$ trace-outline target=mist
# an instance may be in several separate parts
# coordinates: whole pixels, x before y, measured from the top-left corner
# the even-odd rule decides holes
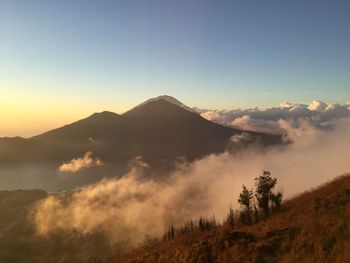
[[[345,119],[337,123],[333,129],[327,130],[318,129],[306,121],[301,120],[297,124],[282,120],[278,122],[280,128],[284,130],[286,140],[293,142],[285,147],[275,147],[263,152],[251,148],[237,154],[227,152],[217,155],[211,155],[191,163],[179,163],[175,172],[164,175],[162,180],[145,176],[149,167],[139,156],[132,163],[129,172],[120,178],[105,178],[98,182],[81,188],[71,193],[68,197],[64,194],[51,195],[37,204],[31,216],[31,220],[35,224],[38,236],[46,236],[57,231],[65,231],[81,235],[85,235],[97,232],[103,232],[112,244],[124,243],[131,247],[139,245],[147,235],[160,237],[171,223],[178,226],[191,219],[195,219],[201,216],[214,216],[221,221],[225,217],[230,206],[238,210],[237,199],[243,184],[253,188],[254,178],[260,175],[263,170],[269,170],[273,176],[278,179],[277,188],[283,190],[284,198],[289,198],[319,185],[350,171],[350,142],[349,138],[350,130],[350,119]],[[231,142],[236,144],[239,137],[235,137]]]

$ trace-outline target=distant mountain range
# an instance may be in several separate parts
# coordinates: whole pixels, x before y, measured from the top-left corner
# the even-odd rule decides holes
[[[57,172],[57,167],[64,162],[81,157],[87,152],[91,152],[110,168],[118,167],[120,171],[124,171],[127,163],[137,156],[142,156],[143,160],[150,165],[154,171],[162,171],[172,169],[175,160],[179,157],[191,161],[213,153],[220,153],[226,150],[235,150],[251,144],[257,144],[264,146],[282,142],[279,136],[241,130],[223,126],[207,120],[191,109],[172,97],[168,96],[160,96],[160,97],[148,100],[121,115],[111,112],[96,113],[84,119],[27,139],[17,137],[0,139],[0,170],[5,167],[16,167],[20,165],[44,165]],[[0,182],[6,185],[6,181],[0,178]],[[240,140],[242,134],[245,134],[244,139]]]

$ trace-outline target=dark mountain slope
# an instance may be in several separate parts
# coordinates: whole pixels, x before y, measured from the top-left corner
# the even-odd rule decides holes
[[[227,138],[240,131],[229,128],[207,121],[198,114],[191,112],[164,100],[160,99],[161,100],[151,101],[146,104],[137,107],[120,116],[114,113],[108,112],[96,113],[87,118],[31,138],[37,140],[46,140],[78,143],[86,141],[90,139],[106,141],[123,142],[126,140],[132,144],[135,139],[139,142],[143,140],[148,141],[156,141],[160,140],[169,142],[181,140],[189,140],[186,138],[191,138],[197,140],[215,140],[219,141]]]
[[[56,172],[59,165],[72,159],[82,157],[86,152],[90,151],[105,163],[100,169],[106,168],[105,175],[111,176],[111,167],[118,175],[126,172],[128,162],[138,156],[142,156],[145,161],[152,167],[151,171],[156,173],[173,169],[175,162],[179,157],[191,161],[215,153],[219,153],[229,150],[235,151],[250,145],[269,145],[280,143],[282,137],[252,132],[247,132],[249,139],[238,142],[231,142],[231,136],[240,134],[244,131],[218,125],[203,118],[198,114],[185,109],[182,105],[177,105],[162,98],[158,98],[142,104],[121,115],[110,112],[95,113],[89,117],[73,123],[27,139],[16,138],[8,139],[0,139],[0,171],[6,166],[17,166],[23,164],[33,166],[48,167],[48,173]],[[87,177],[81,177],[81,181]]]
[[[78,143],[79,142],[85,142],[91,139],[113,139],[113,131],[118,130],[119,124],[120,115],[112,112],[104,111],[106,112],[96,113],[87,118],[78,121],[73,123],[44,133],[33,137],[30,139],[37,140],[44,140],[70,142]]]
[[[34,137],[30,140],[43,141],[78,146],[87,150],[93,150],[109,161],[126,160],[141,155],[152,164],[163,160],[168,161],[177,157],[185,157],[190,160],[196,159],[208,154],[222,152],[227,148],[230,141],[230,137],[236,134],[240,134],[242,131],[219,125],[206,120],[199,115],[167,101],[164,99],[157,99],[136,107],[122,115],[118,115],[110,112],[106,112],[95,114],[87,118],[71,124]],[[279,137],[250,132],[253,141],[259,139],[267,144],[271,143],[278,142]]]
[[[231,136],[240,132],[240,131],[215,124],[206,120],[196,113],[190,112],[180,107],[174,105],[164,100],[159,100],[150,102],[145,105],[138,107],[124,114],[121,119],[123,126],[126,130],[130,141],[129,145],[140,146],[146,150],[155,150],[160,152],[189,157],[190,159],[202,156],[204,154],[219,152],[224,150]]]

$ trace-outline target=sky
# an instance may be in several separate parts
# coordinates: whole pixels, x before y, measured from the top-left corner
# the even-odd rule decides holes
[[[350,100],[350,1],[330,0],[274,0],[256,1],[160,0],[156,1],[134,0],[117,1],[107,0],[59,0],[0,0],[0,136],[30,136],[88,116],[95,112],[106,110],[122,113],[150,97],[167,94],[175,97],[187,105],[201,108],[222,109],[226,108],[269,107],[286,101],[306,103],[316,99],[328,102],[343,103]]]

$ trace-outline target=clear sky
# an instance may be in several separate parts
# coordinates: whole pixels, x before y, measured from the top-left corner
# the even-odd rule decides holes
[[[281,101],[309,102],[315,99],[343,103],[350,100],[350,1],[330,0],[274,0],[243,0],[239,1],[229,0],[172,0],[127,0],[121,1],[93,0],[0,0],[0,136],[28,136],[87,116],[97,111],[108,110],[121,113],[148,98],[164,94],[172,95],[188,105],[203,108],[228,108],[277,105]]]

